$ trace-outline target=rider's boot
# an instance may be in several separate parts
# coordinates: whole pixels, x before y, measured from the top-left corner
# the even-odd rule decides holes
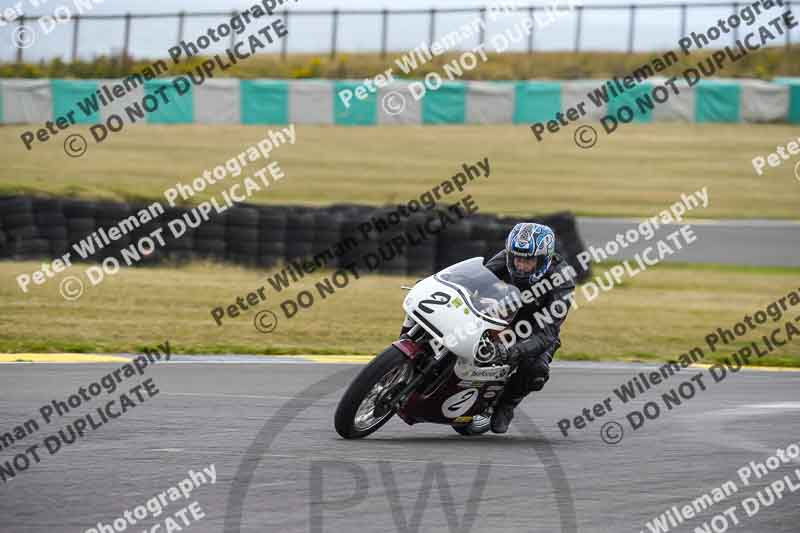
[[[541,390],[548,379],[540,377],[534,378],[527,383],[527,388],[524,384],[524,377],[517,373],[512,376],[512,377],[507,387],[499,399],[491,418],[491,430],[495,433],[506,433],[509,425],[514,416],[514,410],[525,397],[532,392]]]
[[[514,398],[502,399],[494,409],[491,419],[491,432],[498,434],[506,433],[510,423],[514,416],[514,410],[523,398],[521,397]]]

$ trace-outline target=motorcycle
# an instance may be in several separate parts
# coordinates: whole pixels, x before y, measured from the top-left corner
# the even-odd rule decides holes
[[[517,366],[500,344],[499,333],[508,328],[521,304],[520,291],[512,285],[505,283],[483,265],[483,257],[476,257],[453,265],[417,283],[413,288],[403,287],[409,291],[403,303],[406,319],[404,326],[405,333],[365,366],[352,382],[339,402],[335,415],[335,429],[345,439],[363,438],[376,431],[396,414],[409,425],[425,422],[449,425],[458,433],[465,436],[481,435],[489,430],[491,411]]]

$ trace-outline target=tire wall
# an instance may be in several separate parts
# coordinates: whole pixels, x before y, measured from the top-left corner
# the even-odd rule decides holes
[[[191,215],[190,208],[170,208],[159,217],[120,237],[96,252],[86,261],[98,262],[107,257],[121,258],[121,251],[161,228],[164,244],[143,255],[140,265],[157,264],[163,260],[180,261],[211,259],[264,268],[269,268],[291,261],[301,262],[315,257],[327,267],[336,268],[356,263],[363,270],[402,275],[426,275],[459,261],[476,256],[491,257],[503,248],[506,235],[516,223],[524,221],[540,222],[551,227],[557,235],[557,250],[578,272],[580,280],[588,279],[590,272],[582,269],[576,257],[585,248],[578,234],[575,217],[567,212],[523,218],[476,214],[460,220],[443,206],[399,217],[394,206],[379,207],[354,204],[341,204],[324,207],[238,204],[212,217],[195,228],[188,227],[177,239],[166,225],[169,221]],[[72,246],[102,227],[106,232],[120,221],[137,213],[148,205],[20,196],[0,198],[0,259],[55,259],[71,251],[71,261],[81,260]]]

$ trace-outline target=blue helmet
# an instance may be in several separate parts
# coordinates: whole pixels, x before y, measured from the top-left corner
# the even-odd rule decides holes
[[[555,234],[550,227],[536,223],[517,223],[506,239],[506,261],[509,272],[514,283],[534,283],[543,277],[551,266],[555,248]],[[514,258],[528,258],[530,263],[526,269],[517,268]]]

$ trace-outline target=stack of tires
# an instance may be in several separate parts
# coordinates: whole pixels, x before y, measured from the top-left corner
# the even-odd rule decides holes
[[[128,248],[132,241],[130,233],[124,233],[117,228],[119,232],[118,239],[114,240],[109,233],[118,223],[127,218],[130,214],[130,206],[126,203],[101,202],[96,204],[95,209],[95,219],[98,232],[102,229],[110,242],[107,245],[105,240],[101,238],[103,245],[96,257],[101,258],[111,257],[120,258],[122,250]]]
[[[8,238],[4,229],[2,218],[0,215],[0,259],[5,259],[11,257],[11,252],[8,241]],[[0,203],[2,200],[0,198]]]
[[[227,209],[226,230],[227,258],[236,263],[251,266],[256,266],[259,255],[259,210],[253,207],[245,207],[238,206]]]
[[[478,213],[460,221],[454,213],[442,206],[403,217],[396,206],[377,207],[354,204],[341,204],[328,207],[236,205],[219,214],[214,212],[195,229],[185,222],[186,231],[176,238],[167,223],[188,213],[188,208],[171,208],[159,217],[140,225],[138,213],[150,205],[22,197],[2,197],[0,201],[0,258],[27,259],[56,258],[71,250],[73,244],[85,239],[95,251],[87,261],[98,262],[109,255],[121,259],[121,250],[137,244],[132,256],[141,255],[142,260],[133,264],[155,264],[166,258],[182,261],[195,257],[232,261],[240,264],[270,268],[290,260],[303,269],[303,261],[318,257],[321,267],[338,268],[353,264],[362,272],[421,276],[431,273],[468,258],[478,256],[488,259],[504,248],[506,235],[520,221],[542,222],[553,228],[557,237],[557,250],[578,272],[580,281],[592,275],[581,267],[576,257],[584,250],[574,216],[569,213],[559,213],[545,217],[500,217]],[[129,217],[130,221],[114,240],[109,230]],[[141,239],[150,236],[154,245],[151,250],[139,246]],[[91,236],[102,227],[110,242]],[[153,233],[159,231],[165,243],[163,248]],[[371,231],[362,232],[363,224],[371,225]],[[73,253],[70,260],[80,261],[79,254]],[[189,212],[188,217],[196,224],[195,215]]]
[[[227,243],[227,211],[222,213],[212,213],[209,219],[195,229],[193,237],[194,252],[195,256],[204,259],[225,259],[228,250]]]
[[[191,208],[177,207],[175,208],[168,208],[164,214],[160,217],[163,230],[162,234],[164,238],[163,254],[171,260],[175,262],[182,263],[189,261],[194,258],[194,235],[196,230],[189,225],[184,217],[190,210]],[[175,222],[171,229],[168,224],[174,220],[180,221],[181,223]],[[189,221],[194,221],[194,214],[189,214]]]
[[[62,256],[67,252],[68,246],[68,232],[61,199],[43,198],[34,198],[32,201],[32,209],[34,217],[34,224],[41,238],[46,240],[48,244],[48,255],[51,257],[58,257]]]
[[[95,205],[93,202],[69,199],[62,202],[62,212],[65,218],[67,234],[68,248],[72,251],[74,245],[86,238],[91,239],[91,234],[97,227],[95,219]],[[77,261],[82,260],[80,256],[73,252],[71,255],[71,261]]]
[[[472,257],[483,256],[486,248],[486,241],[481,239],[479,228],[474,220],[469,218],[459,220],[454,223],[443,222],[443,228],[439,233],[436,264],[437,270]],[[450,219],[455,219],[455,215],[451,213],[446,213]]]
[[[547,223],[556,233],[557,239],[558,253],[578,272],[578,281],[585,281],[591,277],[591,272],[590,268],[585,268],[578,262],[578,255],[586,249],[578,233],[576,219],[571,213],[563,212],[546,217]]]
[[[375,210],[375,218],[386,223],[387,227],[381,227],[382,231],[378,232],[377,239],[378,249],[373,261],[378,263],[378,272],[390,275],[405,275],[408,270],[408,253],[414,253],[413,249],[409,250],[408,246],[404,243],[407,219],[399,214],[395,207]]]
[[[344,219],[344,215],[340,212],[336,210],[323,208],[315,211],[313,215],[312,253],[312,257],[319,258],[319,264],[327,268],[337,268],[340,264],[340,257],[337,257],[335,253],[337,244],[339,244],[342,238],[342,230]]]
[[[505,243],[507,235],[513,225],[508,227],[494,216],[487,216],[484,222],[479,225],[481,235],[485,244],[484,251],[482,255],[487,260],[491,259],[499,252],[505,248]]]
[[[315,217],[313,210],[306,208],[292,209],[287,215],[287,222],[285,234],[285,259],[288,261],[297,261],[301,263],[303,259],[311,258],[313,254]]]
[[[49,256],[50,247],[48,241],[41,236],[35,224],[32,201],[30,198],[20,197],[0,198],[0,218],[5,236],[7,257],[19,259]]]
[[[259,266],[268,268],[276,266],[284,261],[286,256],[287,213],[282,207],[262,207],[259,212],[258,231],[259,246],[258,261]]]
[[[346,243],[346,251],[339,260],[342,266],[353,265],[360,272],[368,272],[372,269],[368,263],[370,256],[377,256],[379,245],[378,231],[373,230],[364,234],[361,229],[361,225],[370,223],[370,217],[373,212],[373,208],[366,208],[366,206],[349,207],[343,210],[345,217],[342,222],[341,228],[342,242]]]
[[[418,243],[408,250],[407,259],[407,274],[422,275],[429,274],[435,271],[437,256],[437,244],[438,238],[434,235],[430,235],[427,228],[432,227],[438,223],[438,213],[425,213],[419,212],[411,215],[408,219],[406,225],[406,230],[411,239]]]

